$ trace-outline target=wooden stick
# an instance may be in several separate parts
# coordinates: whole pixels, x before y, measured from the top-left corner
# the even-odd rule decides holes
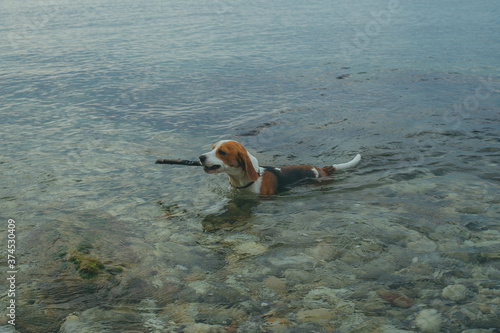
[[[157,159],[155,163],[158,164],[168,164],[181,165],[196,166],[200,166],[202,165],[200,161],[195,161],[176,159]]]

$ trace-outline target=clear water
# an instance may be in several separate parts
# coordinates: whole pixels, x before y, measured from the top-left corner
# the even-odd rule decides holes
[[[7,271],[7,219],[16,219],[17,294],[16,328],[21,332],[128,332],[137,331],[164,332],[222,330],[247,332],[274,331],[458,331],[477,328],[494,329],[500,326],[499,122],[500,8],[496,1],[279,1],[120,1],[4,1],[0,5],[0,140],[0,200],[2,221],[2,275]],[[357,169],[336,175],[332,183],[308,184],[271,198],[259,198],[230,190],[225,176],[207,176],[199,168],[154,165],[155,158],[196,158],[219,139],[237,139],[265,165],[311,164],[320,166],[346,161],[359,152],[364,157]],[[81,272],[84,264],[101,263],[90,278]],[[7,284],[2,284],[1,308],[8,307]],[[6,331],[12,329],[5,316],[0,322]]]

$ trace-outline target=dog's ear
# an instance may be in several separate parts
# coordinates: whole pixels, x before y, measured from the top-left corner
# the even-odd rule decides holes
[[[253,165],[249,156],[247,152],[243,147],[238,153],[239,157],[241,161],[241,164],[244,169],[245,170],[248,177],[251,181],[256,181],[259,177],[259,176]]]

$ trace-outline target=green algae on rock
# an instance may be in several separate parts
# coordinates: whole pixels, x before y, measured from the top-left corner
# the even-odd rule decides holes
[[[80,277],[84,279],[91,279],[95,277],[101,273],[105,268],[104,264],[97,260],[81,254],[77,253],[72,255],[68,260],[73,263]]]

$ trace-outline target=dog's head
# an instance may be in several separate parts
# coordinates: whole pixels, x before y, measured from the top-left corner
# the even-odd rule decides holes
[[[250,180],[255,181],[259,178],[258,171],[259,168],[257,159],[247,152],[245,148],[239,143],[235,141],[223,140],[213,145],[212,151],[201,155],[199,158],[204,168],[204,171],[208,174],[225,172],[234,177],[240,177],[245,174]]]

